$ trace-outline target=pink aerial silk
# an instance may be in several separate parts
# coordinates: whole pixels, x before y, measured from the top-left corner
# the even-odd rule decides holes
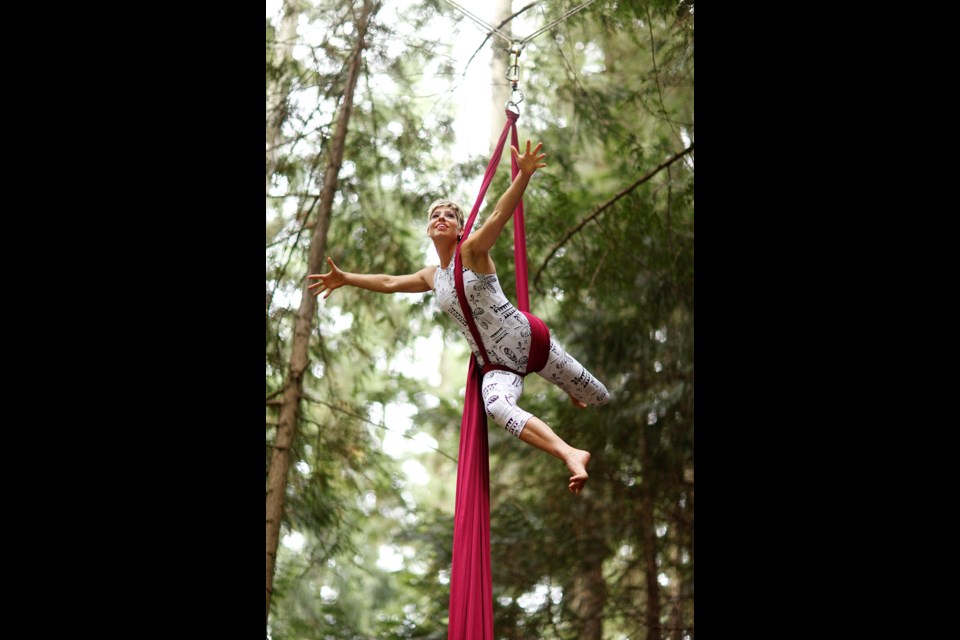
[[[468,371],[458,459],[448,632],[448,640],[493,640],[492,587],[490,554],[489,475],[489,455],[486,414],[483,404],[481,384],[483,375],[488,370],[506,368],[489,364],[481,370],[472,356]],[[530,321],[532,333],[531,353],[526,371],[522,375],[542,369],[546,362],[549,346],[549,330],[541,320],[529,313],[528,280],[522,198],[514,213],[514,245],[518,307]],[[488,188],[498,168],[508,129],[511,133],[511,143],[519,150],[516,122],[519,114],[506,110],[507,121],[488,165],[478,196],[465,226],[457,248],[454,269],[455,282],[460,303],[477,346],[483,345],[469,310],[465,307],[460,246],[469,234]],[[520,172],[516,159],[512,158],[512,179]]]

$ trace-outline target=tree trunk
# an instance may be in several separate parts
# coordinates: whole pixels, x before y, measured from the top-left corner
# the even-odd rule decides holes
[[[316,298],[307,292],[305,283],[295,327],[290,364],[282,397],[276,441],[269,472],[266,499],[266,536],[267,540],[266,585],[266,617],[268,620],[285,490],[302,394],[302,379],[307,366],[308,344],[316,309]],[[364,0],[357,24],[357,38],[350,57],[345,90],[325,172],[318,210],[318,219],[314,229],[307,271],[314,273],[322,270],[326,239],[338,175],[343,159],[344,145],[352,110],[354,93],[360,69],[369,20],[380,8],[380,1]]]
[[[603,640],[603,611],[608,595],[607,585],[602,571],[603,564],[609,553],[604,537],[598,534],[596,523],[603,521],[603,516],[584,504],[584,509],[577,514],[572,533],[577,541],[574,575],[569,592],[569,607],[576,619],[576,640]]]
[[[653,512],[654,485],[652,476],[653,466],[652,457],[650,453],[649,426],[645,424],[641,430],[641,461],[643,473],[640,521],[641,525],[644,553],[645,574],[647,590],[647,603],[646,612],[647,640],[662,640],[660,592],[658,578],[658,568],[656,562],[656,539]]]
[[[492,49],[491,72],[492,101],[490,135],[490,151],[495,148],[504,125],[505,120],[504,113],[505,104],[510,97],[510,86],[506,79],[509,57],[508,46],[503,40],[495,36],[491,36],[490,41]],[[494,0],[493,14],[490,24],[495,27],[512,15],[512,0]],[[510,22],[498,29],[506,35],[512,37],[512,27]],[[509,142],[505,145],[502,158],[510,158]]]
[[[686,547],[689,551],[689,563],[691,567],[695,567],[694,552],[695,548],[694,531],[694,488],[693,484],[694,474],[692,464],[684,469],[684,482],[687,487],[686,498],[686,509],[690,515],[686,523],[687,541]],[[694,637],[693,623],[695,618],[694,613],[694,589],[695,573],[691,572],[689,580],[682,582],[681,595],[689,605],[685,610],[687,615],[685,624],[691,638]]]
[[[576,636],[577,640],[602,640],[603,634],[603,610],[607,595],[606,585],[602,572],[603,556],[585,558],[579,566],[574,580],[571,606],[577,617],[579,628]]]
[[[684,619],[683,612],[683,607],[685,603],[683,599],[683,584],[682,573],[678,572],[676,584],[672,590],[672,597],[673,601],[672,610],[671,622],[670,626],[673,630],[670,636],[675,640],[682,640],[684,633],[683,623]]]

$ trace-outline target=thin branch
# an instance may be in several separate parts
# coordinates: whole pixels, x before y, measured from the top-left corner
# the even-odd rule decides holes
[[[295,221],[300,221],[300,226],[295,235],[295,241],[291,245],[285,259],[281,260],[282,264],[276,276],[276,284],[270,292],[267,304],[268,311],[277,290],[281,285],[288,267],[293,257],[294,250],[299,243],[301,235],[310,228],[307,224],[311,213],[320,200],[318,195],[313,200],[308,208],[304,210],[302,201],[298,206]],[[326,145],[322,145],[320,149],[314,156],[307,173],[309,183],[310,179],[318,173],[321,159],[326,149]],[[341,109],[343,96],[338,96],[337,110]],[[306,292],[306,282],[303,290]],[[302,216],[302,220],[298,219]]]
[[[459,461],[440,449],[428,445],[420,441],[415,440],[413,437],[372,421],[365,417],[354,413],[337,406],[309,396],[305,392],[304,398],[311,402],[326,406],[331,409],[345,414],[379,428],[396,433],[404,437],[415,441],[419,444],[427,447],[448,458],[456,464]]]
[[[276,390],[268,395],[266,396],[266,400],[267,404],[271,404],[269,401],[273,398],[280,394],[284,391],[284,387],[282,386]]]
[[[299,142],[317,133],[329,128],[335,123],[332,119],[330,121],[319,124],[309,130],[305,129],[290,137],[281,140],[271,147],[266,150],[269,152],[274,152],[288,145],[292,151]]]
[[[292,238],[296,237],[298,238],[301,232],[298,230],[297,232],[293,232],[285,236],[268,243],[265,245],[265,249],[269,249],[275,246],[283,244],[287,242]],[[313,222],[306,222],[304,228],[305,229],[311,229],[315,226]],[[319,198],[319,196],[310,196],[313,197]]]
[[[595,104],[593,98],[583,85],[576,71],[571,62],[567,60],[562,48],[555,35],[553,41],[556,46],[568,75],[574,82],[580,93],[590,104],[599,120],[606,123],[606,118],[604,118]]]
[[[324,337],[318,325],[316,331],[318,338],[317,344],[320,350],[322,362],[324,367],[324,371],[331,371],[331,366],[327,352],[324,346]],[[324,379],[331,395],[334,395],[334,391],[333,382],[331,376],[324,375]]]
[[[585,297],[588,296],[601,269],[604,263],[606,258],[609,254],[605,252],[601,257],[593,274],[590,281],[584,294]]]
[[[682,144],[682,139],[667,111],[663,101],[663,96],[656,59],[655,48],[655,41],[653,31],[651,12],[648,5],[646,11],[648,18],[647,22],[650,38],[651,54],[655,80],[660,105],[663,116],[667,122],[678,141]]]
[[[550,29],[554,26],[565,21],[583,9],[592,4],[596,0],[589,0],[576,7],[566,12],[563,16],[544,26],[535,32],[526,37],[521,40],[521,44],[525,44],[535,38],[542,33]]]
[[[671,216],[672,202],[672,171],[667,167],[667,198],[666,219],[667,229],[668,251],[672,259],[674,258],[673,249]]]
[[[298,192],[294,192],[292,193],[269,195],[269,194],[265,197],[276,199],[282,199],[295,197],[296,198],[318,198],[320,194],[317,194],[305,192],[296,193]]]
[[[694,150],[694,144],[691,145],[656,167],[635,182],[618,193],[612,198],[598,207],[576,226],[567,232],[564,236],[550,251],[538,270],[534,280],[534,287],[538,285],[541,276],[549,261],[557,251],[589,222],[594,219],[620,199],[628,194],[645,182],[686,155]]]

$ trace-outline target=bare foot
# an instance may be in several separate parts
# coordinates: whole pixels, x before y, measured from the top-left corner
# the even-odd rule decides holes
[[[574,397],[573,396],[569,396],[572,404],[577,407],[583,409],[581,408],[586,408],[588,405],[580,401]]]
[[[572,453],[565,463],[572,474],[568,488],[574,494],[579,495],[584,485],[588,478],[586,467],[589,463],[592,454],[584,450],[573,449]]]

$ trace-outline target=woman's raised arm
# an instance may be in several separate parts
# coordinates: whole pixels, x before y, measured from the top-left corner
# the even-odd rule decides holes
[[[519,173],[510,186],[501,197],[487,221],[464,241],[461,250],[465,265],[484,273],[490,273],[494,271],[489,252],[506,224],[510,219],[521,199],[531,177],[536,170],[547,165],[540,161],[545,158],[546,154],[537,155],[543,146],[540,142],[531,153],[531,141],[527,139],[525,153],[521,154],[516,147],[511,146],[511,151],[518,164]]]

